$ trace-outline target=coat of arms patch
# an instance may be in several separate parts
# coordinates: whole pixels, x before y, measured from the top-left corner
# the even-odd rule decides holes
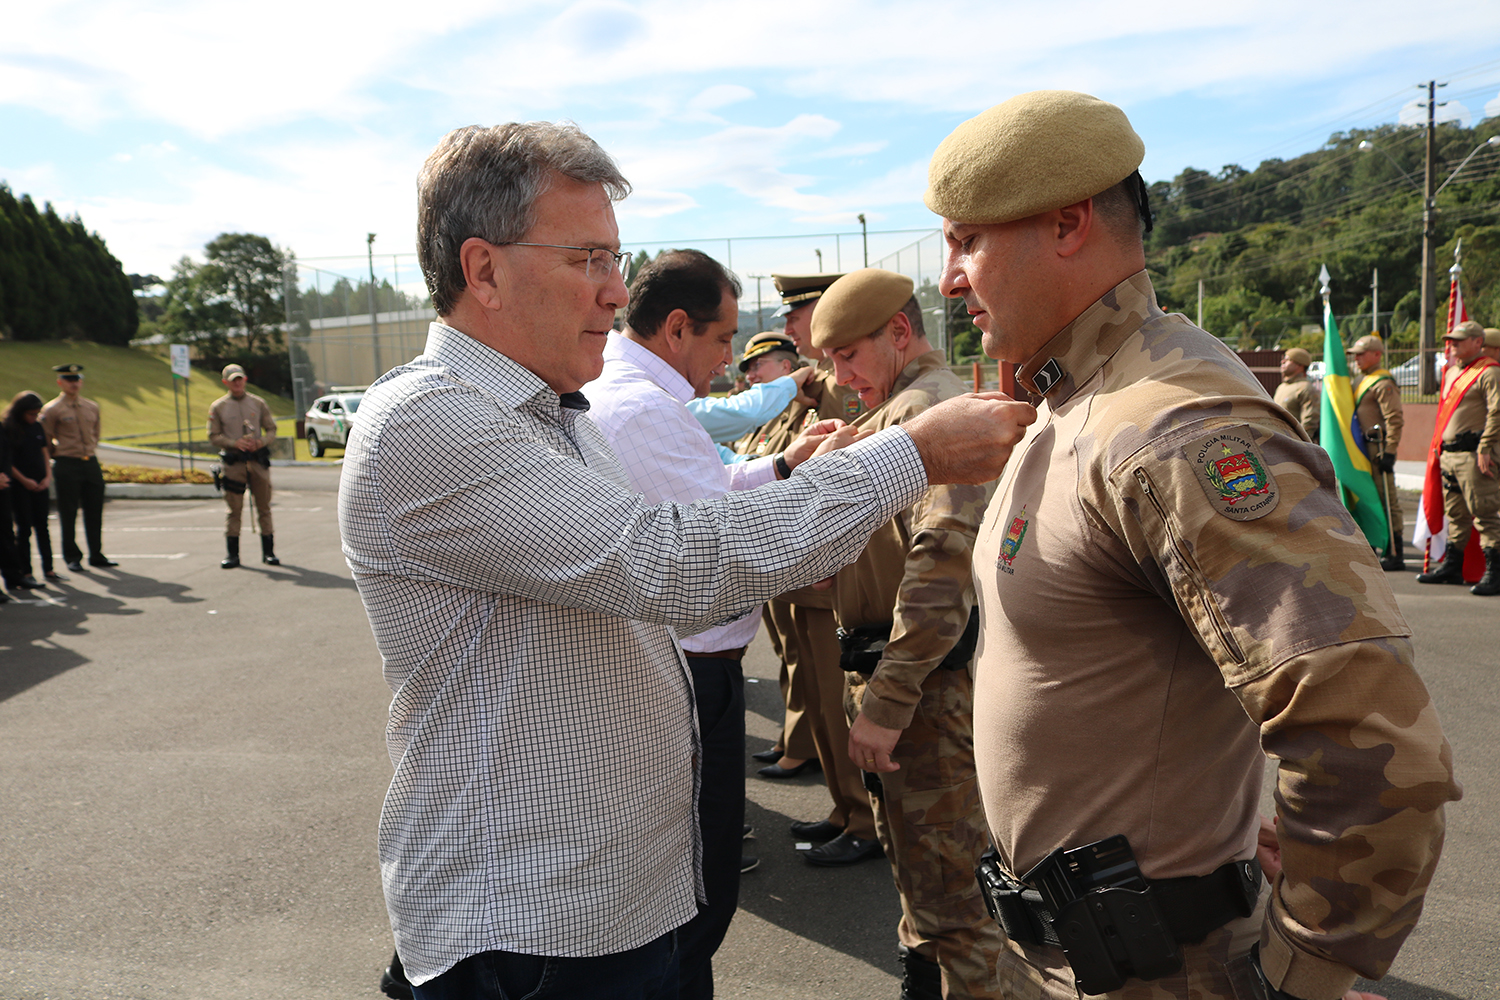
[[[1275,509],[1280,497],[1275,482],[1255,442],[1250,427],[1238,427],[1229,430],[1216,432],[1185,445],[1184,452],[1208,498],[1219,513],[1234,520],[1251,520],[1259,518]]]
[[[1012,519],[1005,538],[1001,541],[998,564],[1000,569],[1009,574],[1014,574],[1012,563],[1018,554],[1029,528],[1029,516],[1024,505],[1020,513]]]

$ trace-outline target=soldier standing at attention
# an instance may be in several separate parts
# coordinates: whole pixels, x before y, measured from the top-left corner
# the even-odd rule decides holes
[[[1484,345],[1482,349],[1482,353],[1493,360],[1500,361],[1500,328],[1484,328]]]
[[[1374,470],[1377,491],[1387,511],[1391,538],[1387,553],[1380,561],[1382,569],[1389,571],[1405,570],[1403,551],[1404,523],[1400,497],[1395,484],[1394,472],[1398,448],[1404,426],[1404,416],[1399,387],[1389,371],[1382,366],[1384,346],[1379,336],[1367,335],[1355,341],[1347,354],[1361,375],[1354,390],[1356,415],[1364,437],[1366,454]]]
[[[102,553],[102,521],[105,487],[102,471],[96,452],[101,435],[100,408],[94,401],[81,397],[83,365],[77,364],[54,365],[61,393],[41,410],[40,421],[51,448],[64,562],[70,571],[83,573],[82,555],[75,538],[78,510],[82,508],[89,567],[113,568],[118,565]]]
[[[224,495],[228,509],[226,521],[226,558],[221,561],[221,568],[230,569],[240,566],[239,547],[244,496],[248,487],[254,500],[261,534],[262,560],[269,565],[281,565],[274,551],[269,446],[276,434],[276,422],[263,398],[246,391],[247,379],[244,369],[237,363],[223,368],[222,381],[229,391],[210,406],[208,421],[209,441],[220,449]]]
[[[1287,409],[1298,420],[1310,439],[1315,443],[1319,441],[1320,421],[1320,393],[1318,387],[1307,378],[1306,372],[1312,361],[1310,353],[1300,347],[1286,350],[1280,365],[1284,380],[1277,388],[1274,395],[1275,402]]]
[[[1443,337],[1452,362],[1445,369],[1435,432],[1441,439],[1438,463],[1448,524],[1447,545],[1441,562],[1429,572],[1417,575],[1417,582],[1463,584],[1464,553],[1473,531],[1478,530],[1485,563],[1484,575],[1470,590],[1478,596],[1500,595],[1500,377],[1500,364],[1483,354],[1484,330],[1476,321],[1464,321]]]
[[[973,552],[982,630],[975,672],[975,750],[984,806],[999,857],[983,874],[1010,941],[1000,957],[999,986],[1009,1000],[1074,1000],[1080,992],[1134,1000],[1259,997],[1329,1000],[1352,995],[1355,976],[1382,977],[1417,919],[1443,843],[1444,803],[1461,795],[1432,700],[1413,667],[1411,633],[1365,539],[1338,498],[1331,466],[1220,340],[1158,307],[1145,266],[1141,227],[1149,225],[1148,190],[1138,171],[1145,147],[1119,108],[1082,93],[1043,90],[1018,96],[957,127],[932,157],[925,203],[942,218],[947,254],[940,289],[965,301],[989,356],[1018,364],[1017,380],[1045,402],[1001,476]],[[1279,763],[1275,827],[1258,819],[1264,752]],[[1269,893],[1254,862],[1262,836]]]
[[[903,907],[898,933],[903,967],[902,1000],[1000,997],[994,974],[1001,939],[970,874],[986,847],[987,837],[974,767],[971,663],[978,632],[971,569],[973,542],[994,484],[935,487],[876,531],[858,560],[833,577],[833,608],[840,630],[850,730],[846,754],[867,774],[879,842],[890,862]],[[812,343],[829,356],[840,384],[853,388],[869,411],[854,424],[863,431],[897,426],[966,389],[927,339],[910,277],[869,267],[843,276],[825,294],[812,322]],[[857,849],[846,832],[817,851]]]

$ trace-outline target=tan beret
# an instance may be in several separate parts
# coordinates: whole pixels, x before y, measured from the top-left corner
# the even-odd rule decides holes
[[[1307,350],[1300,348],[1292,348],[1284,351],[1284,357],[1292,362],[1305,368],[1309,366],[1312,360],[1311,356]]]
[[[1373,335],[1365,335],[1354,342],[1347,351],[1351,354],[1359,354],[1368,351],[1375,351],[1384,352],[1384,344],[1380,337]]]
[[[221,377],[223,381],[229,381],[236,377],[246,377],[245,369],[240,364],[231,364],[224,367],[222,371]]]
[[[1500,347],[1500,328],[1485,328],[1484,333],[1484,342],[1486,347]]]
[[[823,350],[839,348],[877,332],[913,297],[914,281],[905,275],[877,268],[866,268],[848,273],[837,281],[822,295],[818,309],[812,316],[811,339],[814,346]]]
[[[1144,159],[1144,145],[1120,108],[1083,93],[1046,89],[1016,96],[959,125],[940,145],[931,159],[925,203],[936,214],[959,223],[992,224],[1016,220],[1075,203],[1102,192],[1130,176]]]
[[[1475,338],[1484,338],[1484,328],[1477,322],[1470,319],[1456,325],[1453,330],[1445,334],[1443,340],[1461,340]]]
[[[759,357],[779,351],[789,352],[794,360],[797,356],[796,342],[781,332],[768,332],[758,333],[750,338],[738,363],[738,369],[744,373],[752,361]]]

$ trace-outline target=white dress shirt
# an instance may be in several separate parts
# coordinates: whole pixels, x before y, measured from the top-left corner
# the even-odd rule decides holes
[[[896,429],[804,465],[787,481],[690,505],[651,505],[631,488],[577,392],[561,398],[527,370],[460,332],[435,322],[423,355],[381,377],[367,392],[345,459],[338,504],[344,552],[355,578],[393,691],[386,741],[395,772],[380,816],[379,853],[388,911],[409,979],[422,984],[468,956],[495,949],[558,956],[595,956],[638,948],[694,916],[700,886],[693,697],[674,629],[697,631],[739,617],[769,597],[830,575],[859,554],[869,533],[921,496],[927,484],[920,457],[907,434]]]
[[[590,402],[590,414],[624,467],[632,486],[643,493],[649,503],[672,501],[683,503],[718,497],[730,490],[748,489],[775,480],[774,457],[726,466],[720,458],[712,438],[685,405],[694,398],[694,389],[683,376],[649,349],[619,334],[611,332],[604,353],[604,368],[601,376],[581,390]],[[681,639],[684,651],[703,654],[746,647],[757,633],[761,617],[757,608],[743,619]]]

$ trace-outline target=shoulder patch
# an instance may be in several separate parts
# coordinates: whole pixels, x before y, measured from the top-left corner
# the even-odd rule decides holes
[[[1248,427],[1238,427],[1201,437],[1184,446],[1184,456],[1192,466],[1200,484],[1215,510],[1229,518],[1241,521],[1259,519],[1275,509],[1279,500],[1279,492]]]

